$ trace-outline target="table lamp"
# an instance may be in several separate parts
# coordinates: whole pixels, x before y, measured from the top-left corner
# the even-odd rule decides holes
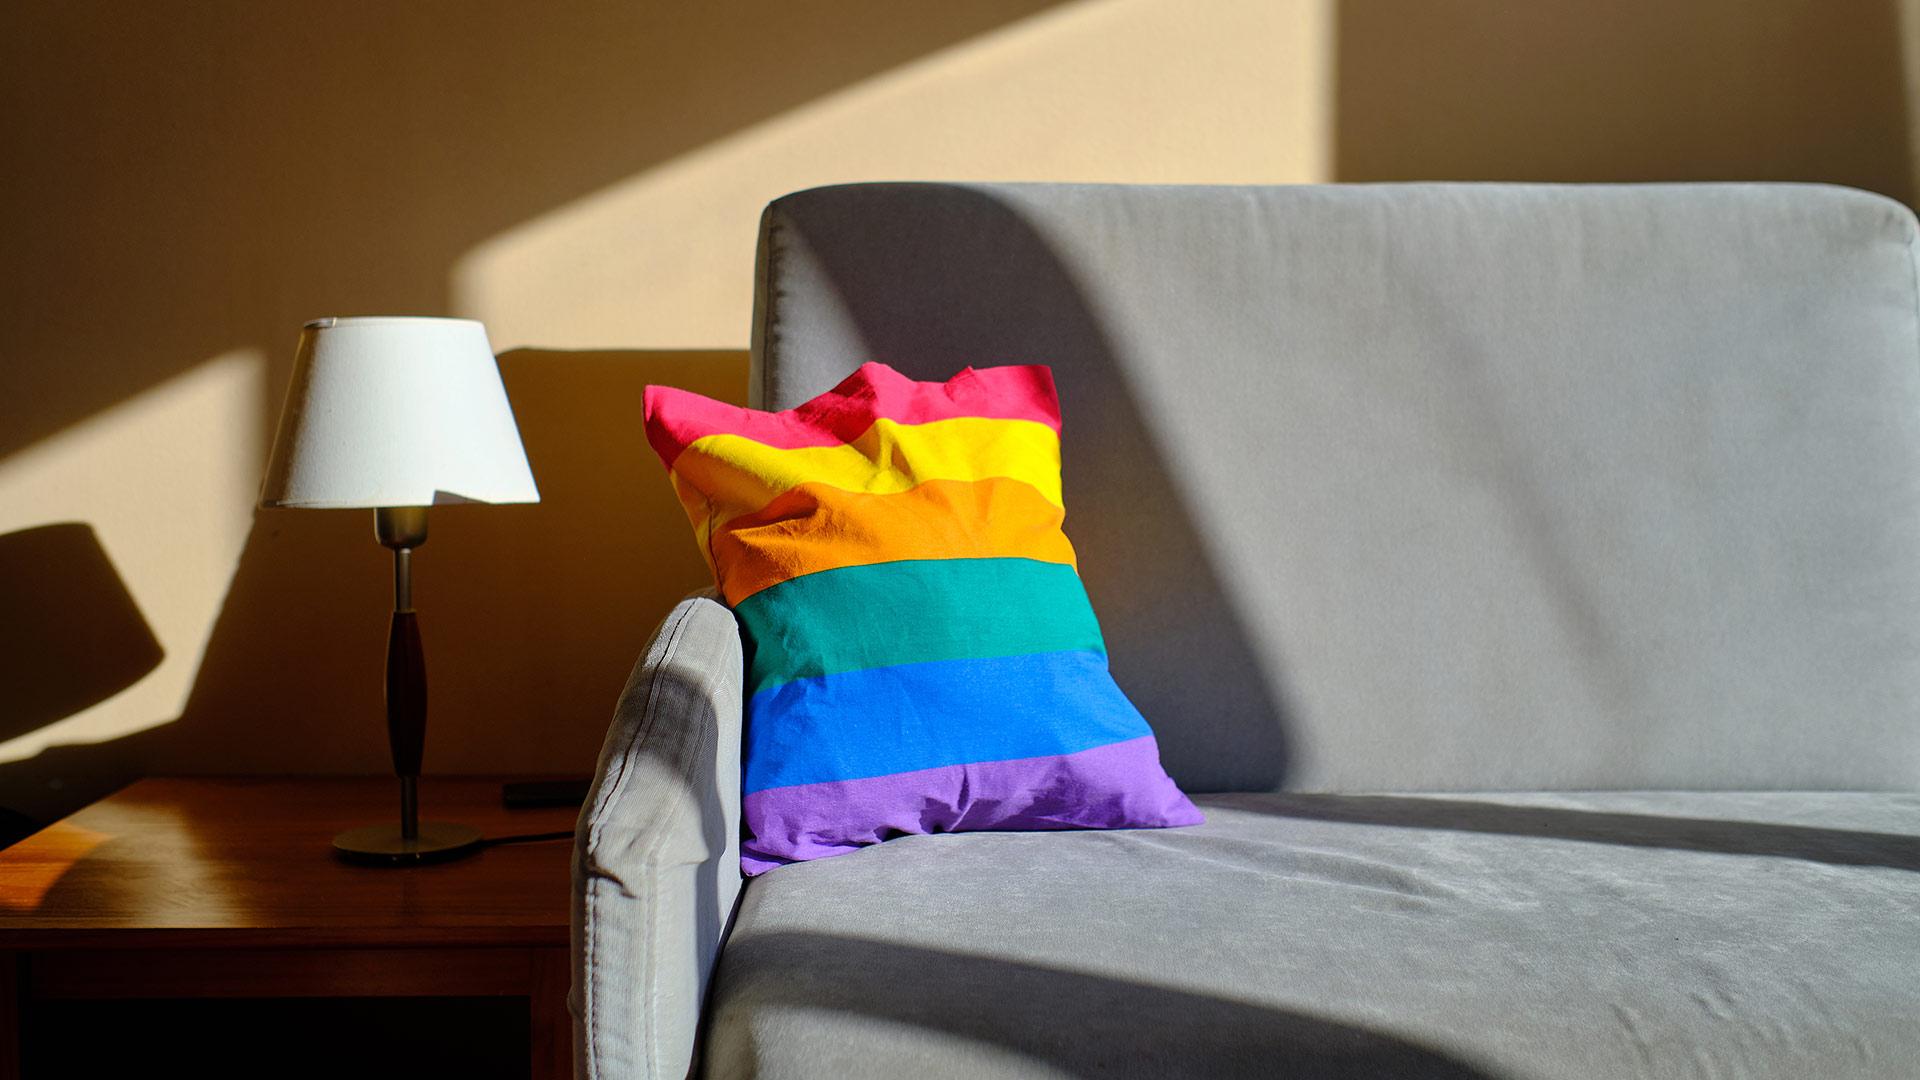
[[[423,647],[411,596],[411,555],[427,538],[427,507],[447,503],[533,503],[539,497],[483,325],[473,320],[432,317],[379,316],[325,318],[306,323],[300,336],[294,369],[260,497],[261,508],[373,508],[377,540],[394,553],[395,589],[386,660],[386,715],[393,762],[400,784],[399,824],[373,825],[343,831],[333,841],[336,853],[352,861],[385,865],[409,865],[455,858],[478,850],[480,833],[465,825],[418,819],[418,787],[425,737],[426,687]]]

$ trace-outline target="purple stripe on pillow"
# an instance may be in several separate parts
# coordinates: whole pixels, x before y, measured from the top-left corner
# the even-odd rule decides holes
[[[1161,770],[1155,739],[1149,735],[1068,754],[948,766],[860,779],[793,785],[754,792],[743,798],[743,815],[751,837],[742,846],[742,869],[749,877],[786,863],[843,854],[897,835],[974,830],[1033,830],[1167,827],[1200,824],[1204,817]],[[860,822],[858,830],[845,829],[844,824]]]

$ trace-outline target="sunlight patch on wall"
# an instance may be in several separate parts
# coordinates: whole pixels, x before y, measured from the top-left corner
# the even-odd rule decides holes
[[[1330,178],[1333,0],[1211,0],[1202,19],[1180,0],[1085,0],[1010,25],[787,112],[516,227],[473,250],[455,266],[454,301],[458,313],[485,320],[495,346],[743,347],[749,334],[755,225],[764,204],[787,191],[836,182],[900,179],[1237,183],[1313,182]]]
[[[164,652],[157,667],[122,692],[59,721],[0,743],[0,762],[23,760],[55,744],[104,742],[176,719],[191,689],[250,527],[264,449],[259,429],[265,358],[255,350],[238,350],[221,355],[0,462],[0,535],[60,521],[90,524],[127,593]]]

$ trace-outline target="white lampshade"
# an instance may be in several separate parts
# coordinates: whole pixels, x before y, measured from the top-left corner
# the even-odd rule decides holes
[[[539,498],[484,327],[474,320],[429,317],[377,316],[318,319],[305,325],[260,499],[262,507],[343,508],[424,506],[448,502],[533,503]]]

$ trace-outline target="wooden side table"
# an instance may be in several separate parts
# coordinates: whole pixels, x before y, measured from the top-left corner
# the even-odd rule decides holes
[[[571,840],[503,844],[448,864],[398,869],[351,866],[333,857],[330,838],[341,829],[397,816],[397,785],[388,778],[219,778],[141,780],[0,853],[0,1078],[19,1075],[20,1008],[30,999],[525,996],[531,1013],[531,1075],[541,1080],[571,1076],[571,1021],[567,1008]],[[501,778],[426,778],[420,783],[423,815],[474,825],[490,838],[573,830],[574,809],[507,810],[501,806]]]

